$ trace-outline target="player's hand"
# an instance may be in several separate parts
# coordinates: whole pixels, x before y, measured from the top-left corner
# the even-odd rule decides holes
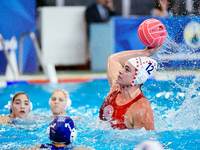
[[[150,53],[150,56],[157,52],[158,51],[159,51],[163,44],[159,45],[161,44],[158,44],[154,47],[146,47],[146,51],[147,49]]]

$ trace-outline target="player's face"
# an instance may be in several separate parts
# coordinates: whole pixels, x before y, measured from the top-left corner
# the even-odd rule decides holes
[[[131,63],[127,61],[123,67],[119,72],[118,78],[117,79],[117,83],[122,86],[127,86],[131,85],[132,82],[135,75],[136,71],[135,67],[131,65]]]
[[[24,94],[21,94],[17,96],[16,97],[13,102],[12,107],[12,113],[14,117],[25,118],[28,116],[30,109],[29,101],[28,97]]]
[[[66,97],[63,91],[55,91],[52,95],[51,97],[50,104],[51,109],[53,113],[53,115],[57,115],[62,113],[65,112],[66,101]]]

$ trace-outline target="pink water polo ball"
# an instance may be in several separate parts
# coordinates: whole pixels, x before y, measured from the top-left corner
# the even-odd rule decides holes
[[[148,19],[144,21],[140,24],[140,25],[138,29],[138,36],[140,40],[145,46],[152,47],[156,46],[156,44],[163,44],[166,38],[167,32],[165,27],[163,23],[160,21],[156,19]]]

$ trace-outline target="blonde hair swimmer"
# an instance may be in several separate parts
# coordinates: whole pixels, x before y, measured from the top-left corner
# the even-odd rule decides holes
[[[32,109],[32,103],[31,103],[27,94],[23,92],[19,92],[15,94],[14,95],[10,101],[7,102],[9,103],[5,106],[4,106],[6,109],[7,107],[10,112],[10,114],[8,115],[1,115],[0,118],[0,123],[2,124],[6,124],[11,121],[9,120],[12,118],[17,118],[15,117],[22,118],[27,118],[29,114],[29,113]]]
[[[109,94],[106,99],[100,107],[99,116],[100,119],[109,122],[112,128],[117,129],[140,129],[144,127],[147,130],[155,130],[154,123],[154,118],[150,103],[147,99],[143,94],[141,87],[153,74],[157,68],[157,62],[153,59],[149,57],[159,50],[162,46],[157,45],[154,47],[146,47],[146,49],[140,50],[134,50],[124,51],[113,54],[108,58],[107,69],[107,75],[109,84],[111,88]]]
[[[55,91],[52,94],[50,99],[49,100],[49,104],[51,108],[53,115],[67,115],[66,112],[67,109],[70,108],[71,104],[72,103],[68,92],[62,89],[59,89]]]

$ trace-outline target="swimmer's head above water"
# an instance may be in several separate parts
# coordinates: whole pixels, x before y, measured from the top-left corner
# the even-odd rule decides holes
[[[148,80],[146,79],[149,79],[156,70],[157,66],[157,62],[155,60],[148,57],[135,57],[137,58],[132,58],[127,61],[125,65],[125,69],[123,68],[125,71],[127,66],[128,70],[129,68],[135,71],[133,71],[134,74],[133,79],[131,84],[127,85],[123,85],[122,87],[127,88],[125,87],[130,87],[143,84]],[[120,69],[119,74],[122,74],[123,71],[121,70]],[[131,67],[132,66],[134,67]]]
[[[50,123],[48,128],[47,129],[47,134],[49,138],[52,142],[58,143],[62,143],[69,144],[75,141],[75,140],[77,136],[77,131],[76,131],[74,123],[72,119],[68,116],[58,116]]]
[[[53,113],[53,115],[64,115],[66,111],[71,105],[71,103],[72,103],[68,92],[62,89],[59,89],[55,91],[52,94],[50,99],[49,100],[49,104]]]
[[[32,110],[32,106],[33,107],[27,94],[23,92],[16,92],[18,93],[14,94],[12,98],[5,107],[6,109],[7,107],[11,114],[9,115],[13,118],[17,117],[22,118],[26,118],[31,110]]]

